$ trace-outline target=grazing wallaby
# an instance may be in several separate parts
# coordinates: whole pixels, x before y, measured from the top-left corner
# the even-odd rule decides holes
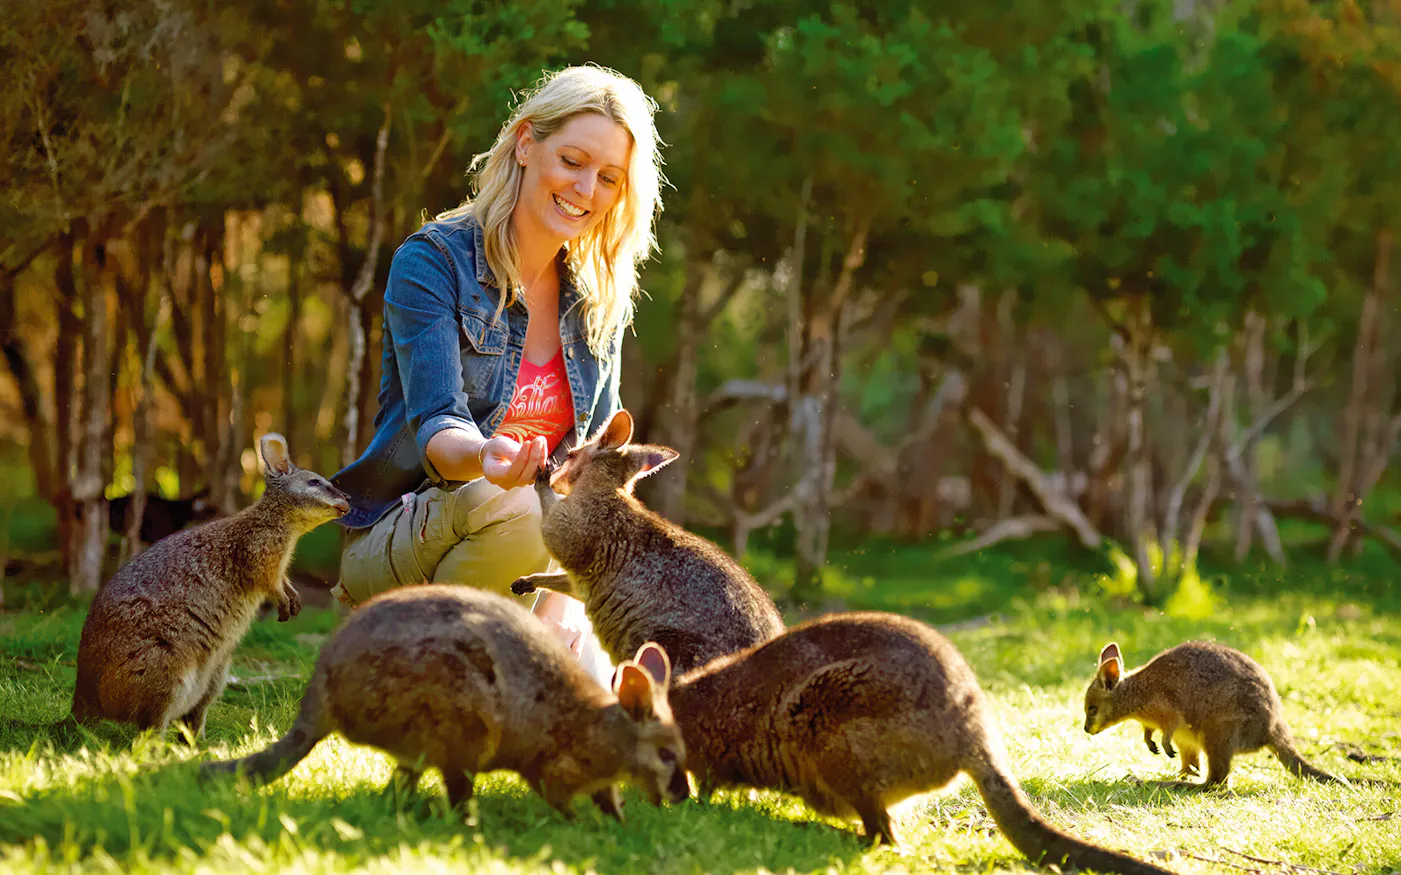
[[[861,818],[868,842],[897,843],[888,808],[904,799],[945,785],[961,772],[970,774],[999,828],[1019,851],[1041,864],[1070,865],[1133,875],[1162,875],[1166,870],[1089,844],[1058,831],[1035,812],[1009,768],[998,726],[972,671],[956,648],[934,629],[910,618],[878,612],[829,614],[793,627],[773,640],[714,661],[675,679],[670,691],[671,704],[687,745],[688,767],[698,776],[703,796],[719,785],[745,785],[797,793],[821,814]],[[635,657],[638,664],[663,670],[658,656],[645,647]]]
[[[670,522],[644,507],[632,494],[635,481],[673,461],[679,453],[667,447],[630,444],[634,423],[628,411],[621,409],[591,441],[574,449],[554,472],[541,471],[535,486],[542,506],[542,529],[545,546],[565,571],[529,575],[514,582],[511,591],[520,596],[541,587],[581,598],[599,641],[615,662],[627,658],[649,639],[664,646],[679,674],[717,657],[769,639],[783,631],[783,620],[772,600],[739,563],[713,543]]]
[[[1181,754],[1181,777],[1185,778],[1198,771],[1199,756],[1206,755],[1208,769],[1205,783],[1186,786],[1214,787],[1226,785],[1234,755],[1269,748],[1290,773],[1324,783],[1347,783],[1312,764],[1299,753],[1283,717],[1282,703],[1267,672],[1247,654],[1219,644],[1194,640],[1162,651],[1140,669],[1126,674],[1118,644],[1110,643],[1101,651],[1097,671],[1085,694],[1085,731],[1093,735],[1131,718],[1144,726],[1144,741],[1153,754],[1159,753],[1152,734],[1161,732],[1164,751],[1170,758]]]
[[[439,768],[452,806],[471,797],[475,772],[509,768],[521,774],[552,806],[566,815],[574,796],[589,793],[602,811],[622,819],[615,781],[629,776],[656,805],[666,796],[676,802],[688,795],[682,739],[667,704],[668,666],[662,652],[659,683],[633,662],[623,662],[616,671],[612,694],[591,678],[567,648],[523,608],[502,596],[458,586],[426,585],[390,591],[366,602],[324,644],[292,728],[281,740],[249,758],[205,765],[206,773],[244,772],[263,782],[281,777],[307,755],[318,741],[337,730],[350,741],[383,749],[400,762],[399,777],[415,785],[423,767]]]
[[[139,534],[140,541],[150,544],[181,530],[192,523],[202,522],[214,518],[217,514],[217,508],[209,499],[209,489],[204,488],[187,497],[171,499],[147,491]],[[109,526],[114,533],[125,534],[129,516],[134,496],[129,494],[111,499],[108,505]]]
[[[348,497],[315,473],[293,466],[283,437],[268,433],[259,444],[265,467],[266,491],[256,503],[234,515],[195,526],[158,541],[119,570],[94,599],[80,638],[72,715],[80,723],[102,718],[163,731],[172,720],[182,720],[196,736],[202,736],[207,708],[222,693],[231,656],[264,601],[275,600],[281,622],[300,611],[300,598],[285,576],[296,542],[304,533],[349,511]]]

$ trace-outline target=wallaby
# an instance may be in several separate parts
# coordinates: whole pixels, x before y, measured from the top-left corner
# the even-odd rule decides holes
[[[615,662],[628,658],[646,641],[656,641],[666,649],[678,674],[723,655],[769,639],[783,631],[783,620],[772,599],[737,562],[715,544],[668,521],[643,506],[632,494],[636,481],[673,461],[680,454],[668,447],[630,444],[634,422],[627,410],[619,410],[591,441],[573,449],[555,471],[541,470],[536,482],[541,508],[544,545],[565,571],[534,574],[515,580],[511,590],[518,596],[544,588],[580,597],[602,647]]]
[[[1043,865],[1070,865],[1131,875],[1164,875],[1165,869],[1081,841],[1057,830],[1036,813],[1010,770],[998,726],[972,671],[954,645],[929,626],[904,616],[877,612],[834,613],[808,621],[767,642],[721,658],[676,678],[670,689],[670,702],[687,746],[688,766],[698,777],[703,798],[717,786],[744,785],[796,793],[823,815],[861,818],[867,842],[898,843],[888,809],[905,798],[945,786],[962,771],[971,775],[998,827],[1019,851]],[[661,673],[665,664],[647,647],[635,654],[637,663]]]
[[[1169,758],[1181,754],[1181,778],[1197,773],[1200,755],[1207,758],[1207,774],[1204,784],[1187,783],[1191,787],[1215,787],[1227,784],[1233,756],[1267,747],[1292,774],[1326,783],[1349,783],[1309,763],[1298,751],[1283,716],[1282,703],[1269,675],[1254,659],[1239,651],[1216,643],[1192,641],[1169,648],[1133,672],[1126,673],[1118,643],[1109,643],[1101,652],[1096,674],[1085,693],[1085,732],[1094,735],[1131,718],[1144,726],[1144,740],[1151,753],[1158,754],[1153,732],[1161,733],[1164,751]]]
[[[451,806],[457,807],[472,795],[474,773],[496,769],[515,770],[556,809],[567,816],[569,802],[578,794],[590,794],[601,810],[622,820],[615,781],[629,776],[654,804],[684,799],[689,791],[684,768],[685,746],[666,701],[670,670],[663,652],[654,659],[661,681],[628,660],[617,667],[612,694],[596,682],[562,643],[522,607],[502,596],[461,586],[425,585],[389,591],[366,602],[325,642],[290,732],[265,750],[244,759],[205,765],[205,773],[243,772],[260,781],[276,780],[298,764],[322,738],[337,730],[350,741],[383,749],[400,763],[395,781],[415,786],[424,767],[440,769]]]
[[[192,523],[202,522],[217,517],[218,508],[209,500],[209,489],[206,487],[187,497],[169,499],[152,492],[146,493],[144,510],[139,530],[139,539],[146,544],[153,543],[181,530]],[[134,496],[129,494],[111,499],[108,505],[109,526],[114,533],[125,534]]]
[[[72,717],[81,723],[103,718],[162,731],[174,720],[182,720],[196,737],[202,737],[208,706],[222,694],[232,654],[265,600],[276,601],[280,622],[300,612],[300,597],[285,576],[297,540],[306,532],[349,511],[348,497],[315,473],[294,467],[282,436],[270,433],[261,438],[260,452],[265,465],[266,491],[256,503],[231,516],[206,522],[163,538],[120,568],[96,596],[84,624],[79,645]]]

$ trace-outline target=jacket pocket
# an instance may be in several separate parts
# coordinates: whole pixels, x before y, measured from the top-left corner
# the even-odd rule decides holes
[[[460,321],[464,336],[477,353],[491,355],[500,355],[505,352],[507,341],[507,332],[505,326],[498,321],[494,322],[489,319],[474,312],[465,310],[460,312]]]

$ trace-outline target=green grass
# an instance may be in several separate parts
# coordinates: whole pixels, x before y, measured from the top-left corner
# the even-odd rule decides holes
[[[629,792],[624,826],[605,820],[580,800],[574,821],[564,821],[509,773],[481,776],[468,818],[445,811],[437,776],[427,778],[417,796],[400,805],[381,792],[392,766],[381,754],[331,738],[282,781],[258,790],[232,780],[197,782],[192,761],[255,751],[288,726],[320,642],[339,619],[333,612],[308,610],[288,624],[259,620],[237,654],[234,684],[211,710],[207,740],[194,752],[172,734],[168,742],[122,735],[57,747],[10,720],[53,721],[66,714],[83,611],[71,606],[36,614],[0,615],[0,872],[242,872],[400,871],[526,872],[744,872],[1023,871],[1029,867],[994,828],[971,784],[964,781],[910,806],[903,823],[907,852],[864,849],[854,826],[821,819],[792,798],[773,793],[721,792],[709,806],[694,801],[658,810]],[[886,544],[838,555],[828,586],[847,607],[901,610],[940,623],[984,616],[985,621],[950,631],[994,701],[1016,769],[1036,803],[1053,822],[1089,840],[1147,855],[1180,872],[1313,873],[1284,864],[1357,875],[1401,871],[1401,803],[1390,788],[1329,787],[1293,779],[1265,752],[1239,758],[1229,793],[1187,794],[1141,783],[1170,774],[1170,761],[1149,755],[1136,729],[1123,725],[1092,739],[1081,731],[1081,697],[1101,644],[1117,639],[1131,666],[1186,638],[1212,638],[1249,651],[1273,674],[1304,754],[1336,773],[1401,781],[1401,628],[1396,587],[1384,565],[1338,572],[1315,567],[1208,577],[1210,614],[1193,620],[1150,611],[1097,594],[1094,583],[1025,547],[940,565],[924,550]],[[1365,765],[1347,760],[1342,744],[1390,759]],[[782,568],[759,555],[753,562],[768,580]]]

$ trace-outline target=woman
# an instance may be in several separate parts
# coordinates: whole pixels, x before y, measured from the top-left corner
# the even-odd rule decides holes
[[[610,70],[584,65],[547,76],[513,113],[490,150],[471,163],[473,197],[422,227],[402,244],[394,256],[384,297],[383,376],[373,437],[363,456],[332,478],[352,498],[337,596],[351,606],[391,587],[426,582],[455,582],[506,594],[516,577],[548,569],[550,559],[541,540],[538,499],[530,485],[548,455],[561,456],[604,424],[618,407],[621,332],[631,319],[639,265],[656,247],[654,220],[661,207],[660,143],[652,120],[656,107],[635,82]],[[565,596],[546,592],[533,608],[600,675],[609,663],[587,630],[581,604]]]

